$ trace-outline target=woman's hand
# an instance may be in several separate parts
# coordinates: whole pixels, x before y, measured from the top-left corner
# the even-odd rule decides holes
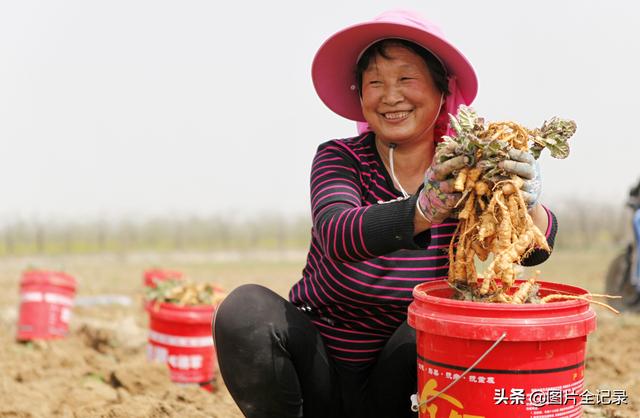
[[[462,195],[454,190],[454,179],[451,175],[453,171],[463,168],[468,162],[468,158],[464,156],[457,156],[441,163],[433,163],[428,169],[425,174],[424,186],[419,195],[417,203],[418,209],[425,220],[431,224],[435,224],[440,223],[449,216]]]
[[[528,152],[515,149],[511,149],[508,153],[510,158],[499,163],[499,167],[503,169],[506,173],[519,176],[524,182],[522,189],[522,194],[528,210],[530,211],[538,204],[542,189],[542,180],[538,161],[534,159],[533,155]]]

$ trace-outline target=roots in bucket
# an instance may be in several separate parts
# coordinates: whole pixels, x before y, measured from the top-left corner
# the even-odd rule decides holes
[[[217,305],[227,296],[215,284],[209,283],[197,283],[187,280],[166,280],[157,284],[155,288],[148,288],[146,294],[146,300],[155,302],[156,306],[160,303],[170,303],[182,306],[211,305]]]
[[[604,307],[619,315],[619,311],[607,304],[593,299],[595,297],[611,299],[618,299],[622,297],[604,294],[595,294],[589,293],[582,295],[576,295],[555,293],[540,297],[539,292],[540,286],[536,281],[541,271],[537,270],[534,276],[523,282],[514,293],[510,295],[499,288],[496,290],[483,295],[477,295],[474,287],[464,284],[448,284],[457,291],[453,294],[453,299],[467,301],[491,303],[498,303],[521,304],[525,303],[544,304],[555,301],[572,300],[583,300]]]
[[[450,282],[450,286],[456,290],[453,299],[469,301],[492,303],[510,303],[514,304],[531,303],[543,303],[541,299],[538,295],[539,285],[535,282],[540,272],[538,270],[535,276],[522,283],[516,291],[511,295],[506,292],[499,286],[494,281],[483,279],[483,284],[490,283],[487,287],[488,291],[481,295],[476,291],[477,287],[471,286],[465,283],[454,284]]]

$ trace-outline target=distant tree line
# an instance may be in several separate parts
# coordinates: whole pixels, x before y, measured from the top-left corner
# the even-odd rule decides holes
[[[224,217],[208,217],[158,218],[141,221],[129,221],[109,222],[102,220],[58,223],[29,221],[24,220],[7,223],[0,229],[0,255],[62,254],[69,253],[121,253],[141,251],[171,252],[176,251],[239,251],[304,249],[308,247],[312,221],[306,216],[289,217],[282,215],[269,215],[240,221]],[[623,208],[602,204],[589,204],[585,201],[573,200],[553,208],[559,219],[560,227],[556,242],[556,248],[607,248],[624,245],[624,241],[632,238],[630,211]]]
[[[141,251],[171,252],[176,251],[223,251],[259,249],[268,250],[298,249],[308,247],[311,225],[309,219],[301,216],[292,219],[281,216],[272,215],[264,218],[239,221],[221,217],[202,218],[198,217],[172,218],[158,218],[141,221],[130,221],[108,222],[99,220],[82,222],[45,223],[22,220],[5,224],[0,230],[0,255],[60,254],[75,253],[121,253]]]

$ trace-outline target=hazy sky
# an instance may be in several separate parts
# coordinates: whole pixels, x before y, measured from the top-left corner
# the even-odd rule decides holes
[[[560,161],[543,156],[544,200],[552,205],[573,197],[623,203],[628,189],[640,176],[640,112],[636,103],[640,90],[639,5],[631,0],[579,1],[540,0],[533,2],[495,1],[255,1],[0,1],[0,145],[0,220],[117,218],[162,215],[254,214],[261,212],[308,213],[308,173],[318,143],[355,134],[354,124],[330,112],[315,95],[310,76],[311,61],[319,45],[335,31],[391,8],[412,8],[438,23],[475,66],[481,84],[474,107],[489,120],[513,119],[534,128],[553,115],[575,119],[578,125],[569,159]]]

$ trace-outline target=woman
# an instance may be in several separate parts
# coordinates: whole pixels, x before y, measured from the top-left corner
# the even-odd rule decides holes
[[[432,161],[436,143],[447,130],[447,113],[454,113],[459,104],[470,104],[477,92],[476,73],[463,55],[432,25],[412,12],[394,11],[336,33],[322,45],[314,60],[312,74],[316,91],[327,106],[337,114],[360,123],[363,132],[357,137],[326,142],[319,147],[312,166],[311,180],[312,236],[307,261],[300,281],[291,288],[288,302],[262,286],[248,285],[234,290],[220,306],[213,326],[221,373],[234,399],[247,417],[412,417],[409,396],[416,392],[416,358],[415,333],[405,321],[413,287],[423,281],[446,279],[448,267],[446,251],[456,224],[453,209],[460,195],[453,192],[452,173],[466,164],[462,156],[438,164]],[[532,156],[515,152],[502,168],[527,180],[527,199],[533,219],[553,244],[555,217],[537,202],[540,186]],[[541,262],[549,255],[535,250],[527,260],[530,265]]]

